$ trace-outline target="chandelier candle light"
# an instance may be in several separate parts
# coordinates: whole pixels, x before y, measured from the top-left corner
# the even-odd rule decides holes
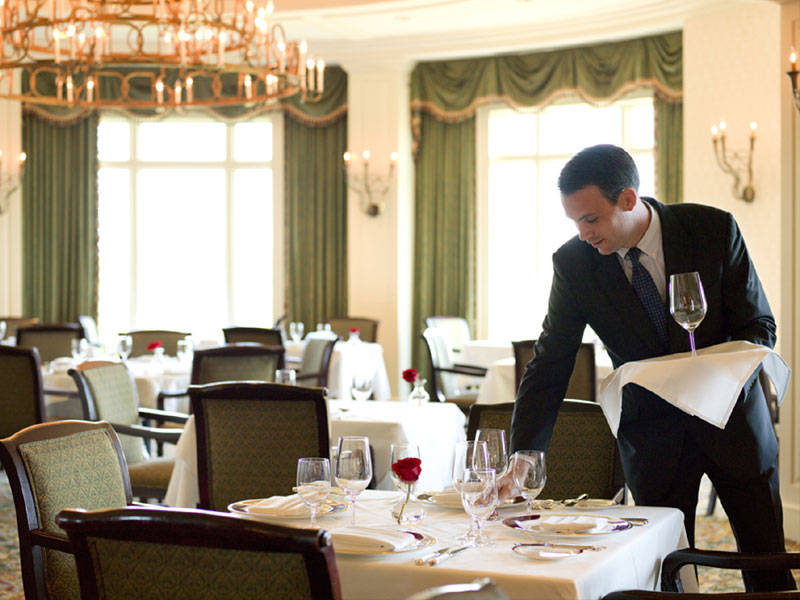
[[[111,0],[103,3],[86,0],[0,0],[0,97],[31,103],[88,107],[163,108],[185,106],[217,106],[256,103],[268,104],[299,93],[304,101],[319,101],[324,89],[325,61],[312,59],[305,42],[288,42],[283,26],[273,22],[274,3],[234,0],[229,4],[220,0]],[[30,69],[29,90],[14,92],[14,68]],[[201,79],[208,83],[203,99],[196,93]],[[54,78],[56,95],[44,91]],[[136,86],[148,93],[130,94]]]
[[[753,202],[755,195],[755,190],[752,184],[753,174],[752,162],[757,122],[750,122],[749,150],[746,155],[742,152],[734,151],[728,152],[726,148],[726,134],[727,124],[722,120],[719,124],[711,127],[712,142],[717,163],[724,172],[732,176],[734,180],[732,191],[734,196],[748,202]],[[742,187],[742,178],[741,169],[747,169],[747,183]],[[739,163],[739,169],[731,163]]]
[[[363,159],[363,174],[353,173],[358,159],[348,151],[343,155],[345,169],[347,174],[347,184],[349,188],[359,195],[361,210],[366,214],[373,217],[379,215],[384,209],[384,199],[390,188],[393,181],[393,176],[398,156],[398,152],[391,152],[387,175],[370,176],[369,169],[371,154],[370,150],[364,150],[361,155]]]
[[[25,152],[21,152],[18,156],[18,160],[16,172],[6,169],[4,153],[0,149],[0,214],[5,213],[8,209],[11,195],[17,190],[24,173],[27,156]],[[0,0],[0,9],[3,5],[3,0]]]

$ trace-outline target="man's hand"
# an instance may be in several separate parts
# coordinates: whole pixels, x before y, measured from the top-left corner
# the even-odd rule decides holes
[[[513,475],[514,469],[514,465],[512,461],[511,469],[510,467],[503,476],[498,479],[497,483],[499,498],[500,502],[515,497],[519,494],[519,487],[515,484]]]

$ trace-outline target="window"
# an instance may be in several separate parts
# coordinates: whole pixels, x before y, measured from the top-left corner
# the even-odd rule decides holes
[[[233,124],[195,118],[171,118],[156,122],[135,122],[111,116],[101,118],[98,134],[99,172],[99,286],[98,323],[102,340],[110,342],[117,333],[131,329],[170,329],[190,332],[199,340],[221,340],[221,328],[230,324],[271,326],[273,319],[274,180],[276,147],[275,121],[268,118]]]
[[[506,108],[488,108],[478,112],[478,247],[479,265],[478,324],[479,336],[505,341],[538,338],[546,311],[552,275],[552,253],[576,233],[576,227],[564,216],[557,185],[558,175],[569,158],[582,148],[599,143],[612,143],[626,148],[636,161],[640,174],[640,195],[654,196],[654,118],[652,96],[626,98],[608,106],[596,107],[574,99],[547,107],[537,112],[522,113]],[[594,337],[587,327],[587,339]]]

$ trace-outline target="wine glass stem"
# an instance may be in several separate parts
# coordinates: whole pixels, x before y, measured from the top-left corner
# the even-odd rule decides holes
[[[693,331],[689,331],[690,344],[693,358],[697,356],[695,344],[694,333]]]
[[[352,509],[351,520],[350,525],[355,525],[356,521],[355,522],[356,506],[356,499],[354,496],[352,499]]]
[[[310,508],[310,514],[311,516],[310,521],[309,528],[313,529],[317,528],[316,515],[316,511],[314,508]]]

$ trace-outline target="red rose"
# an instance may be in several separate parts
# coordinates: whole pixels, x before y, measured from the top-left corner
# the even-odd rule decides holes
[[[410,383],[414,383],[418,377],[418,370],[411,368],[403,371],[402,376],[403,380]]]
[[[161,341],[156,340],[156,341],[151,342],[147,347],[147,351],[154,351],[155,349],[163,347],[163,345]]]
[[[418,480],[421,472],[421,461],[419,458],[411,457],[401,459],[394,463],[391,467],[394,472],[403,483],[412,483]]]
[[[353,327],[349,329],[349,332],[352,334],[358,334],[360,333],[360,329],[356,327]]]

